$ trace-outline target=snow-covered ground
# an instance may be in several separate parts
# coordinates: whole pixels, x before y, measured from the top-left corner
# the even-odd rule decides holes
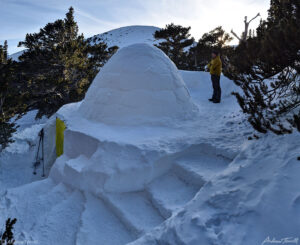
[[[152,26],[141,26],[137,25],[135,26],[127,26],[116,29],[100,34],[93,36],[89,38],[92,44],[101,41],[103,41],[107,43],[108,47],[117,46],[121,48],[128,46],[135,43],[142,43],[153,44],[157,43],[153,35],[154,35],[155,31],[160,30],[160,28]]]
[[[47,119],[43,118],[39,120],[35,120],[35,117],[38,111],[31,111],[15,122],[18,127],[17,132],[13,136],[14,143],[10,144],[5,150],[4,152],[0,153],[0,192],[8,188],[13,187],[19,186],[42,178],[39,176],[32,175],[33,171],[32,165],[35,157],[35,146],[37,142],[37,136],[39,132],[44,125]],[[16,119],[12,119],[13,122]]]
[[[215,104],[208,102],[212,92],[209,73],[200,72],[177,71],[164,56],[154,48],[144,49],[136,45],[133,52],[118,51],[116,58],[112,59],[97,77],[90,89],[99,91],[89,91],[84,102],[64,106],[52,119],[37,122],[33,120],[35,111],[21,119],[19,131],[13,136],[18,140],[0,155],[0,222],[3,227],[6,217],[14,217],[18,219],[15,229],[16,240],[34,242],[38,244],[84,244],[115,245],[128,244],[213,245],[268,244],[273,239],[297,239],[300,235],[300,197],[299,164],[300,146],[299,133],[284,136],[260,135],[260,139],[248,141],[253,132],[230,92],[237,89],[231,81],[222,76],[222,104]],[[42,180],[40,168],[37,175],[33,176],[31,165],[34,160],[35,147],[28,146],[37,141],[39,128],[46,127],[46,149],[52,149],[54,120],[56,115],[65,120],[68,127],[65,133],[64,154],[53,163],[47,162],[47,177]],[[155,96],[165,85],[171,94],[184,85],[190,92],[170,105],[173,96],[165,96],[160,103],[170,111],[167,115],[172,123],[157,124],[157,119],[161,119],[161,109],[154,105]],[[91,117],[92,108],[97,115],[103,113],[103,102],[96,96],[109,89],[111,103],[116,102],[109,115],[110,120],[120,118],[119,122],[108,124],[107,118]],[[127,93],[135,92],[127,109],[129,114],[123,115],[118,109]],[[127,66],[141,56],[140,64],[127,73],[118,67],[119,57]],[[182,102],[196,105],[197,111],[187,108],[194,117],[180,117],[186,113],[178,109]],[[154,112],[146,114],[147,120],[140,121],[133,117],[133,112],[144,113],[143,108]],[[139,76],[140,69],[144,69],[149,65],[147,80]],[[144,94],[148,95],[149,104],[145,107],[142,103]],[[127,84],[119,84],[123,76]],[[138,121],[128,123],[131,118]],[[108,78],[113,82],[106,84]],[[160,78],[162,84],[156,83]],[[126,58],[121,55],[126,52]]]

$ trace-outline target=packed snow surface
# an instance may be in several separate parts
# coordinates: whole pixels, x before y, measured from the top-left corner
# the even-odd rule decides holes
[[[114,124],[124,125],[149,124],[158,124],[169,123],[174,120],[185,120],[194,116],[197,112],[197,108],[192,101],[189,92],[180,75],[175,65],[162,51],[155,47],[147,44],[134,44],[120,50],[113,56],[96,77],[91,85],[79,110],[84,117],[93,121],[105,123],[109,125]]]
[[[91,121],[84,105],[86,101],[65,105],[49,120],[34,121],[34,110],[16,122],[20,126],[14,137],[16,141],[0,154],[0,230],[4,227],[5,219],[10,217],[18,219],[14,231],[17,244],[21,243],[46,245],[55,244],[71,245],[75,244],[116,245],[222,245],[297,244],[300,236],[300,183],[299,179],[300,165],[297,159],[300,155],[300,144],[298,131],[290,135],[276,136],[271,134],[261,135],[258,140],[247,141],[253,132],[231,93],[237,89],[231,81],[221,76],[222,104],[214,104],[208,101],[212,92],[209,73],[172,70],[183,78],[190,95],[185,97],[189,104],[198,106],[198,112],[190,119],[184,118],[181,110],[173,112],[167,116],[178,115],[176,122],[169,123],[159,114],[149,114],[140,110],[139,105],[133,105],[132,111],[146,114],[148,119],[134,124],[129,121],[136,116],[134,112],[128,116],[120,114],[121,122],[110,124],[95,116]],[[40,167],[37,171],[37,175],[32,175],[31,166],[35,156],[38,138],[38,132],[42,126],[45,130],[46,172],[47,177],[42,180]],[[66,124],[64,154],[55,161],[53,157],[55,137],[55,116],[64,120]],[[153,89],[148,87],[140,89],[151,93],[160,87],[156,84],[130,83],[122,83],[122,79],[120,83],[104,84],[114,91],[119,91],[121,95],[129,90],[136,92],[136,86],[154,85]],[[91,105],[97,114],[103,105],[94,103],[96,99],[91,95]],[[173,92],[176,87],[170,82],[166,91]],[[106,111],[111,118],[118,117],[113,112]],[[160,124],[151,124],[161,119],[164,123]],[[101,86],[94,94],[102,91]],[[119,106],[121,100],[115,98]]]

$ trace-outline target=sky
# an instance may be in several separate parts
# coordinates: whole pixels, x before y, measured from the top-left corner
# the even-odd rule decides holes
[[[65,14],[70,6],[74,7],[76,20],[79,26],[79,31],[88,37],[108,31],[117,28],[130,25],[148,25],[162,27],[170,23],[179,24],[183,26],[191,26],[191,34],[197,40],[205,33],[221,25],[228,33],[232,29],[239,34],[243,31],[244,26],[243,22],[244,16],[253,17],[259,12],[262,18],[266,18],[270,0],[0,0],[0,43],[2,44],[4,40],[8,40],[9,50],[10,55],[22,49],[17,47],[19,41],[24,40],[26,33],[32,33],[37,32],[49,22],[64,18]],[[259,23],[259,18],[251,23],[250,28],[255,28]]]

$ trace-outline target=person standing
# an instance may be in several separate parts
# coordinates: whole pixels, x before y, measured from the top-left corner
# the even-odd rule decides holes
[[[212,59],[208,65],[209,66],[207,66],[211,75],[211,79],[213,88],[213,95],[211,99],[208,100],[214,103],[220,103],[221,101],[221,96],[220,77],[222,69],[222,63],[220,57],[220,55],[218,51],[213,51],[212,54]]]

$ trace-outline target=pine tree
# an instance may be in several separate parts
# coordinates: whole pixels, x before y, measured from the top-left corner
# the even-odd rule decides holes
[[[270,5],[268,20],[262,21],[256,31],[256,36],[248,39],[246,43],[241,44],[237,47],[231,60],[231,71],[227,74],[243,89],[243,94],[234,93],[243,111],[249,115],[248,119],[254,128],[260,132],[265,133],[269,130],[277,134],[292,133],[292,127],[297,128],[300,132],[300,79],[299,75],[300,67],[300,2],[297,0],[272,0]]]
[[[4,46],[0,46],[0,107],[0,152],[4,148],[11,142],[12,142],[11,137],[16,130],[14,123],[10,122],[10,120],[15,114],[20,112],[21,104],[21,99],[22,97],[20,91],[20,85],[18,84],[16,76],[14,75],[16,67],[16,63],[9,59],[7,53],[8,46],[5,40]]]
[[[76,22],[75,23],[74,15],[74,11],[73,7],[70,7],[68,13],[66,13],[66,17],[64,23],[65,21],[66,38],[70,40],[75,40],[78,35],[78,26]]]
[[[27,34],[25,40],[18,45],[28,49],[19,58],[21,66],[21,80],[27,83],[31,92],[30,101],[30,109],[35,108],[39,110],[38,117],[45,115],[50,116],[60,108],[64,104],[81,100],[94,77],[102,66],[111,55],[105,43],[101,42],[96,45],[91,46],[82,34],[78,35],[78,26],[74,19],[74,9],[71,7],[66,15],[65,19],[49,23],[37,33],[31,34]]]
[[[154,37],[158,40],[165,40],[156,45],[156,46],[162,50],[176,65],[179,69],[183,69],[188,66],[187,61],[187,53],[186,48],[190,46],[194,43],[194,40],[189,33],[191,28],[189,27],[183,27],[179,25],[175,25],[172,23],[160,30],[155,32]]]
[[[3,50],[4,56],[4,60],[7,60],[8,58],[8,47],[7,40],[5,40],[4,43]]]
[[[1,113],[0,122],[0,151],[6,147],[9,143],[13,142],[11,138],[12,134],[16,131],[16,125],[10,120],[15,116],[19,117],[27,111],[27,106],[24,101],[24,98],[28,95],[26,83],[20,83],[18,79],[18,63],[10,59],[4,64],[0,64],[0,115]]]
[[[2,64],[6,63],[6,62],[8,59],[8,49],[7,40],[5,40],[4,43],[4,45],[0,45],[0,63]]]
[[[20,62],[16,62],[8,59],[7,50],[7,42],[0,46],[0,111],[1,115],[0,120],[0,151],[6,147],[12,140],[11,136],[16,130],[16,125],[12,122],[12,118],[19,118],[28,111],[34,109],[38,109],[37,117],[45,116],[50,116],[64,104],[81,100],[95,76],[99,70],[117,49],[117,47],[108,48],[104,42],[99,42],[93,45],[81,35],[78,34],[78,26],[74,19],[74,9],[71,7],[63,20],[58,20],[52,23],[49,23],[37,33],[27,34],[24,41],[18,44],[28,49],[19,58]]]

